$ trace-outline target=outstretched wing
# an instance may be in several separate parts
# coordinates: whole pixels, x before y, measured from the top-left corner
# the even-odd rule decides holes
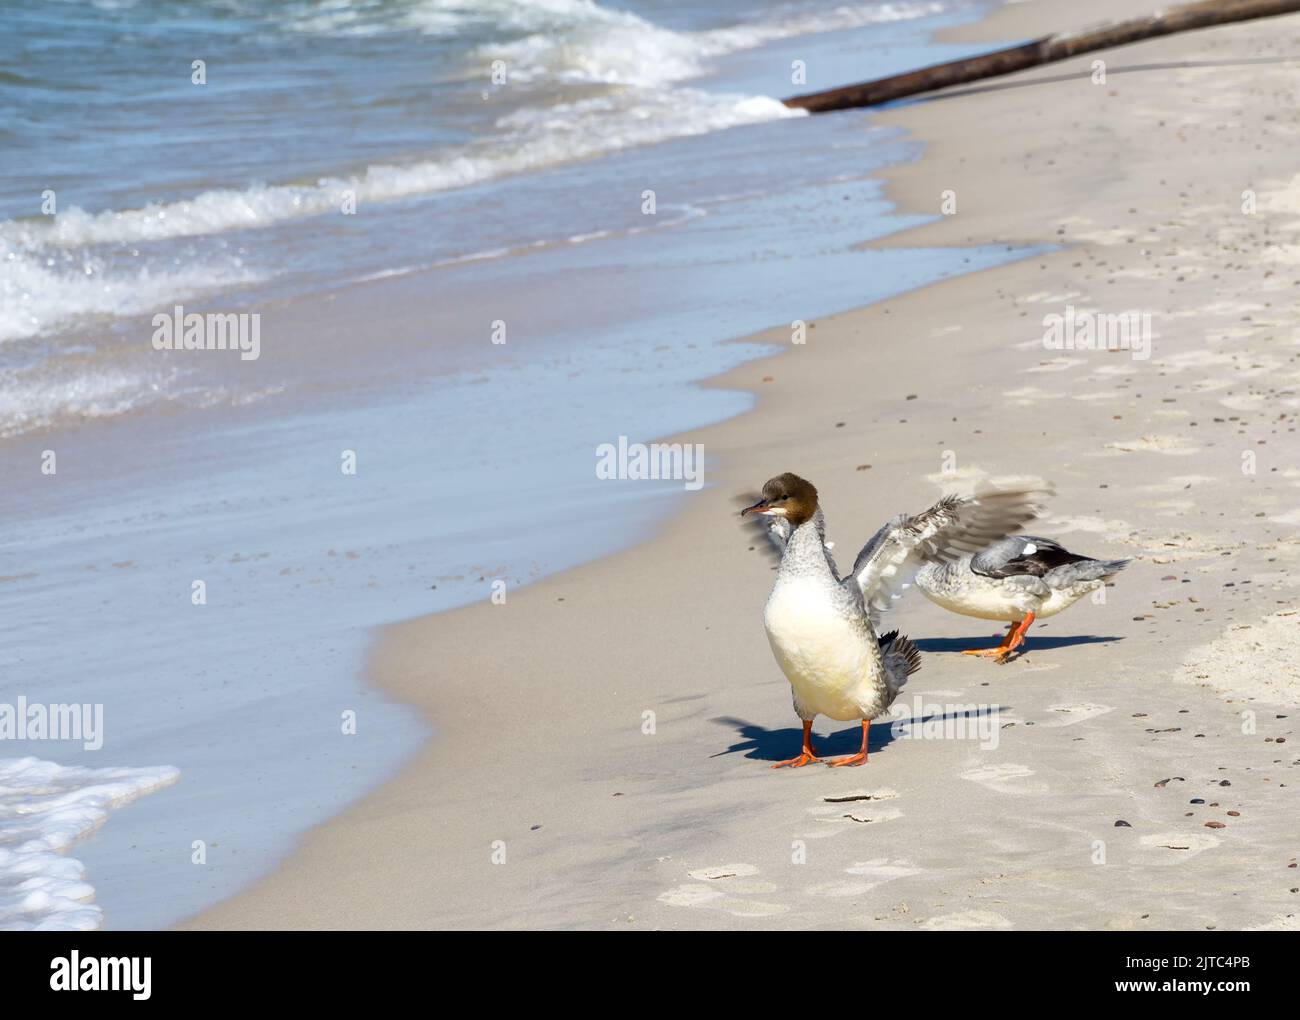
[[[844,583],[856,586],[873,625],[920,566],[928,561],[950,561],[978,551],[1014,532],[1041,513],[1043,501],[1053,493],[1050,485],[1036,479],[1005,486],[984,483],[971,497],[947,496],[922,513],[912,516],[899,514],[882,527],[859,553],[850,576]]]

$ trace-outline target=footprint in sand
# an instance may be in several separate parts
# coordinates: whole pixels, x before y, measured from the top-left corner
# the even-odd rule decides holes
[[[1063,664],[1059,662],[1032,661],[1031,656],[1033,650],[1031,649],[1025,653],[1025,658],[1015,660],[1017,675],[1022,674],[1060,669]],[[998,718],[1002,720],[1009,717],[1000,712]]]
[[[1161,517],[1180,517],[1196,507],[1196,503],[1189,500],[1164,500],[1156,502],[1141,502],[1137,504],[1140,508],[1151,510],[1154,516]]]
[[[1120,541],[1134,530],[1128,522],[1121,520],[1109,520],[1092,516],[1057,516],[1053,515],[1046,520],[1055,535],[1076,531],[1100,535],[1114,541]]]
[[[1058,714],[1060,718],[1040,724],[1045,728],[1061,727],[1073,725],[1091,718],[1106,714],[1114,710],[1113,706],[1088,703],[1070,703],[1049,706],[1048,711]]]
[[[1184,492],[1195,487],[1201,487],[1215,483],[1219,480],[1212,476],[1196,475],[1184,475],[1182,476],[1172,476],[1159,483],[1152,484],[1140,487],[1145,491],[1161,493],[1175,493]]]
[[[856,863],[845,869],[848,874],[863,876],[873,880],[878,884],[898,878],[920,873],[920,869],[912,868],[909,862],[902,860],[890,860],[886,858],[878,858],[869,861]]]
[[[921,927],[928,930],[1009,929],[1013,927],[1012,923],[1004,917],[991,911],[973,910],[933,917],[925,921]]]
[[[698,869],[688,872],[688,876],[699,881],[716,881],[725,879],[749,877],[758,874],[758,869],[752,865],[744,864],[730,864]]]
[[[1215,847],[1221,842],[1219,838],[1208,834],[1163,833],[1144,836],[1139,843],[1150,850],[1150,862],[1158,864],[1176,864],[1191,858],[1203,851]]]
[[[1041,362],[1031,367],[1019,370],[1022,374],[1037,373],[1051,373],[1067,371],[1085,363],[1082,358],[1057,358]]]
[[[1020,388],[1002,393],[1003,403],[1013,403],[1018,406],[1033,406],[1044,400],[1059,399],[1060,395],[1034,387],[1020,387]]]
[[[1262,924],[1244,929],[1248,931],[1300,931],[1300,915],[1293,914],[1287,915],[1278,914],[1269,921]]]
[[[899,798],[897,791],[886,788],[874,790],[858,789],[825,796],[814,806],[806,810],[819,822],[828,824],[821,828],[802,834],[800,838],[822,838],[843,833],[851,826],[872,824],[892,821],[902,816],[902,810],[884,803]]]
[[[983,766],[961,773],[960,778],[971,781],[1000,793],[1018,794],[1041,792],[1041,784],[1026,784],[1021,781],[1036,773],[1026,766],[1010,763]]]
[[[709,867],[692,870],[687,875],[697,883],[680,885],[659,895],[658,901],[670,906],[723,911],[737,917],[761,917],[786,912],[788,907],[775,903],[744,899],[740,897],[768,894],[776,890],[775,884],[752,878],[758,874],[758,869],[751,865],[741,863]]]
[[[804,891],[809,895],[835,898],[856,896],[868,892],[889,881],[921,873],[921,869],[913,868],[908,861],[880,858],[869,861],[857,863],[844,870],[855,879],[824,883],[809,887]]]
[[[1162,434],[1149,434],[1131,440],[1106,443],[1103,448],[1124,453],[1133,452],[1145,452],[1179,456],[1193,455],[1200,452],[1201,448],[1191,444],[1182,437]]]
[[[1027,295],[1020,300],[1025,303],[1059,305],[1079,299],[1085,296],[1082,292],[1070,291],[1057,294],[1049,291],[1041,291]],[[1036,338],[1028,344],[1037,347],[1041,347],[1041,339]]]
[[[1121,399],[1125,396],[1120,390],[1100,390],[1081,393],[1072,394],[1071,398],[1077,401],[1086,401],[1090,402],[1095,401]]]

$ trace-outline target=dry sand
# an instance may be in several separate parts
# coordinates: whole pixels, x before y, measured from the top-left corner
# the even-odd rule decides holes
[[[713,485],[638,548],[511,593],[507,601],[414,621],[382,635],[371,666],[382,688],[425,711],[438,734],[397,778],[314,832],[272,876],[188,923],[197,927],[972,928],[1234,929],[1300,923],[1295,658],[1300,557],[1296,417],[1300,404],[1300,182],[1295,167],[1300,16],[1156,40],[1105,54],[1107,83],[1090,81],[1091,56],[883,114],[929,144],[924,159],[888,173],[890,193],[903,209],[938,212],[943,190],[956,191],[957,213],[887,242],[899,246],[1045,242],[1061,249],[816,323],[806,344],[715,381],[759,393],[754,413],[680,438],[706,444]],[[996,749],[970,739],[898,739],[878,724],[868,766],[769,771],[798,748],[797,719],[761,628],[771,566],[738,529],[730,496],[786,469],[816,481],[842,566],[882,520],[986,474],[1038,473],[1058,484],[1053,516],[1033,528],[1090,555],[1136,557],[1100,606],[1087,601],[1031,629],[1028,654],[1005,667],[952,652],[991,639],[995,626],[945,613],[912,593],[891,619],[928,653],[900,700],[997,713]],[[1152,355],[1043,349],[1043,317],[1066,308],[1152,313]],[[962,36],[1001,41],[1077,24],[1077,5],[1047,0],[1004,8]],[[821,751],[849,751],[858,728],[818,720]],[[1088,4],[1090,21],[1132,6]],[[1242,214],[1245,190],[1257,195],[1256,214]]]

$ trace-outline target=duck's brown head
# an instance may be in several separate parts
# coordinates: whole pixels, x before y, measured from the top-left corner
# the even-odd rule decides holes
[[[814,486],[806,480],[788,471],[771,479],[762,486],[762,499],[741,511],[742,516],[753,514],[786,517],[795,528],[812,518],[818,508],[818,494]]]

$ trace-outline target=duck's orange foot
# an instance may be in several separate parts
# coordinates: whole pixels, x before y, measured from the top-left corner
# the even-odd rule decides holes
[[[1015,640],[1019,624],[1013,623],[1007,633],[997,647],[962,650],[961,655],[972,655],[995,658],[1000,662],[1006,662],[1006,656],[1015,645]]]
[[[803,734],[801,751],[800,755],[794,758],[778,762],[772,765],[772,769],[787,767],[795,768],[804,766],[812,762],[818,762],[822,760],[817,757],[811,743],[812,733],[812,720],[806,718],[802,723]]]
[[[1019,656],[1026,640],[1025,636],[1027,631],[1035,619],[1035,613],[1029,612],[1023,620],[1012,628],[1002,646],[997,650],[998,654],[995,661],[1001,665]]]
[[[804,766],[812,762],[820,762],[823,760],[817,757],[812,749],[805,749],[800,755],[794,758],[777,762],[770,767],[774,769],[786,767],[796,768]]]
[[[831,767],[836,767],[855,766],[863,764],[868,761],[868,755],[864,750],[853,755],[830,760],[826,763]]]

